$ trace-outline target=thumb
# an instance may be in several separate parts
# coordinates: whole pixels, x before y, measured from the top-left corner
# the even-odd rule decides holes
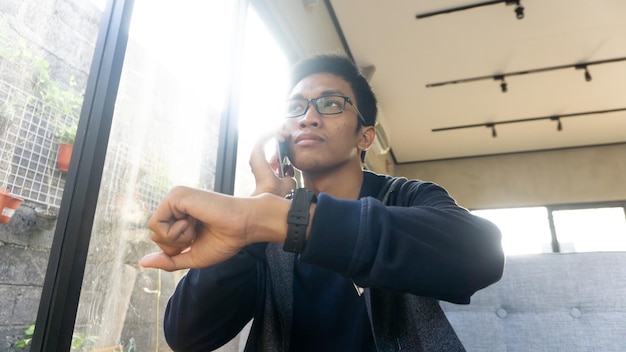
[[[169,256],[163,252],[158,252],[156,253],[152,253],[145,256],[139,261],[139,266],[146,268],[150,268],[161,269],[170,272],[182,269],[187,269],[192,267],[192,263],[191,256],[189,252],[184,252],[174,256]]]

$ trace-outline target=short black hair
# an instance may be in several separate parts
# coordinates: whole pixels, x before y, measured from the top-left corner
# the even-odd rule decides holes
[[[298,62],[292,67],[290,85],[291,89],[304,78],[317,73],[329,73],[340,77],[349,83],[355,95],[356,100],[355,104],[365,120],[365,126],[374,126],[376,122],[377,112],[377,99],[370,85],[357,65],[351,59],[346,56],[337,54],[321,54],[306,58]],[[360,127],[362,122],[358,119]]]

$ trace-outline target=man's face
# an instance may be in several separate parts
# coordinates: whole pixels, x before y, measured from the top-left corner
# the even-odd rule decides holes
[[[346,103],[344,112],[336,115],[320,115],[311,103],[305,115],[293,118],[288,118],[285,125],[291,136],[290,145],[291,154],[290,159],[293,165],[304,172],[322,172],[342,166],[355,159],[359,162],[360,151],[358,149],[361,133],[357,131],[358,119],[356,110],[350,104]],[[357,105],[354,94],[348,82],[337,76],[326,73],[319,73],[305,77],[293,88],[289,98],[311,99],[329,95],[339,95],[348,97]]]

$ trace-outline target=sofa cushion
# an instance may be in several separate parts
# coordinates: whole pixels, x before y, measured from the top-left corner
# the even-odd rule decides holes
[[[440,303],[455,330],[468,351],[505,351],[509,352],[524,351],[626,351],[626,252],[588,252],[590,253],[541,254],[507,257],[503,277],[499,282],[476,293],[470,305],[457,305],[445,302]]]

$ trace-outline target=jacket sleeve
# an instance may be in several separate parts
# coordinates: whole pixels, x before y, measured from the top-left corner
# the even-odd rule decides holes
[[[386,206],[376,199],[369,197],[358,200],[340,200],[323,193],[319,197],[307,246],[300,259],[335,271],[351,279],[360,287],[372,287],[424,296],[433,297],[455,303],[469,303],[471,295],[478,290],[498,281],[502,275],[504,260],[499,229],[492,223],[471,213],[457,204],[444,189],[435,184],[418,181],[409,181],[403,185],[393,206]]]
[[[266,244],[256,244],[247,247],[231,259],[219,264],[204,269],[191,269],[179,282],[175,291],[169,300],[164,317],[164,331],[167,342],[174,351],[207,351],[215,349],[230,341],[253,317],[261,276],[258,272],[258,262],[264,258],[264,251]]]

